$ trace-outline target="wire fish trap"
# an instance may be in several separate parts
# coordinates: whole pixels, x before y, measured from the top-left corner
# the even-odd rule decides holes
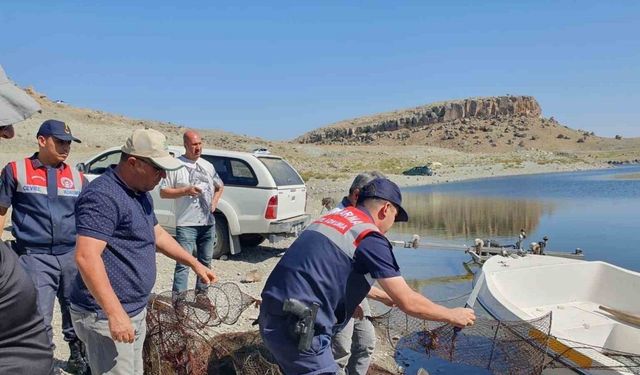
[[[280,369],[262,342],[258,331],[247,332],[219,334],[206,341],[199,337],[189,337],[183,341],[189,341],[185,350],[174,353],[166,353],[161,357],[158,352],[150,353],[145,352],[145,374],[158,375],[234,375],[281,375]],[[149,353],[157,355],[150,357]],[[147,341],[144,348],[147,349]]]
[[[214,337],[211,341],[212,348],[210,356],[208,374],[231,374],[254,375],[281,375],[280,369],[270,353],[263,344],[258,331],[221,334]]]
[[[412,317],[395,308],[373,319],[378,329],[383,331],[391,344],[398,351],[408,350],[429,357],[433,355],[451,362],[484,368],[495,374],[541,374],[545,368],[567,368],[588,374],[611,374],[640,375],[640,355],[611,350],[550,335],[552,316],[548,314],[536,319],[525,321],[502,321],[478,318],[474,325],[458,331],[451,325],[436,323]]]
[[[182,293],[165,292],[151,295],[148,305],[146,321],[147,325],[147,334],[144,347],[145,374],[156,374],[160,375],[171,374],[208,374],[209,359],[212,348],[207,329],[224,324],[231,325],[236,323],[243,311],[256,302],[254,298],[243,292],[237,284],[231,283],[225,283],[211,286],[205,291],[188,290]]]
[[[570,368],[589,373],[594,372],[600,374],[611,374],[640,375],[640,355],[636,354],[613,350],[559,337],[549,336],[549,348],[546,368]]]
[[[167,303],[170,301],[176,313],[180,319],[184,319],[184,324],[190,324],[192,328],[199,329],[206,327],[213,327],[222,324],[232,325],[238,320],[244,310],[251,305],[256,303],[256,299],[241,291],[240,287],[237,284],[230,282],[209,286],[205,291],[189,290],[180,293],[168,292],[161,293],[158,297],[159,302]]]
[[[410,350],[427,357],[434,355],[451,362],[489,369],[495,374],[540,374],[545,364],[547,341],[539,338],[549,335],[551,316],[547,315],[533,321],[503,322],[479,318],[474,325],[458,331],[448,324],[438,324],[410,316],[395,307],[388,312],[374,319],[376,326],[386,332],[390,342],[398,351]]]
[[[147,336],[143,347],[144,373],[148,375],[234,375],[282,375],[279,367],[262,341],[258,331],[207,335],[207,328],[222,324],[235,324],[244,310],[256,302],[254,298],[242,292],[237,284],[226,283],[211,286],[205,295],[198,294],[193,289],[179,295],[168,292],[152,295],[148,305],[147,324]],[[375,375],[389,375],[390,373],[376,366],[371,366],[369,373]]]
[[[211,340],[212,347],[209,370],[208,374],[241,375],[281,375],[281,372],[273,357],[263,343],[258,331],[253,332],[233,333],[222,334],[215,337]],[[394,375],[394,373],[388,371],[374,364],[369,367],[368,375]]]

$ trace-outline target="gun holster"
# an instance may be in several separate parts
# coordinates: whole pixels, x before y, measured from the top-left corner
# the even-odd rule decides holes
[[[283,306],[283,313],[284,313],[292,317],[290,328],[290,333],[294,338],[298,340],[298,349],[302,351],[310,350],[315,331],[314,326],[319,304],[313,302],[310,306],[296,299],[290,298],[284,301]]]

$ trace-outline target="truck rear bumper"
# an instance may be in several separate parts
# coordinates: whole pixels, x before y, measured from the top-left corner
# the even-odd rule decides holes
[[[310,215],[306,214],[288,219],[271,222],[269,226],[269,233],[273,234],[277,234],[287,236],[296,236],[309,224],[310,220]]]

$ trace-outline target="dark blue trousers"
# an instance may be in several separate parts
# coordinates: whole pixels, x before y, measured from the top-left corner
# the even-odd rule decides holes
[[[55,300],[57,296],[60,305],[62,316],[62,331],[64,336],[64,340],[68,342],[75,341],[77,337],[73,328],[69,310],[70,301],[71,287],[78,271],[75,261],[75,250],[61,255],[35,254],[28,250],[20,256],[19,262],[31,277],[37,290],[37,295],[38,308],[43,317],[48,337],[53,346],[53,332],[51,324],[52,320]]]
[[[265,345],[275,358],[285,375],[315,375],[336,374],[338,368],[333,356],[331,346],[331,336],[323,334],[314,336],[310,350],[302,351],[298,350],[298,342],[289,333],[291,321],[290,317],[279,315],[272,315],[261,309],[259,320],[259,324],[261,336]]]

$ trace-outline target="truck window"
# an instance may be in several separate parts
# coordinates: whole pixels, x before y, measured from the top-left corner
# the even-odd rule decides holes
[[[118,150],[101,156],[101,157],[92,161],[88,166],[88,174],[99,175],[103,174],[110,166],[118,164],[121,156],[121,151]]]
[[[272,158],[262,157],[258,159],[267,167],[267,168],[271,174],[277,186],[304,185],[304,182],[298,174],[287,162],[282,159],[276,158]]]
[[[213,164],[213,166],[225,185],[246,186],[258,186],[258,181],[254,172],[248,164],[244,161],[239,159],[215,156],[207,155],[202,155],[203,158]]]

